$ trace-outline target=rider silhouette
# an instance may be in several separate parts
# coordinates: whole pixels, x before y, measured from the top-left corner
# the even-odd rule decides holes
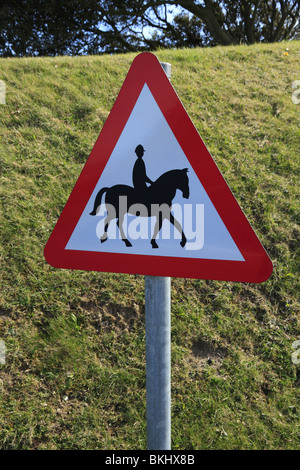
[[[136,147],[135,152],[137,156],[137,159],[134,165],[132,176],[133,180],[133,185],[136,190],[137,190],[141,197],[143,197],[145,193],[145,190],[149,187],[147,187],[146,183],[152,184],[153,183],[147,175],[146,173],[146,169],[145,164],[142,158],[144,154],[145,150],[141,144],[140,144]]]

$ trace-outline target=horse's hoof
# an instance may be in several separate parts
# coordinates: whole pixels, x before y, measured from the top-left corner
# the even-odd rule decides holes
[[[100,239],[101,243],[104,243],[107,239],[107,237],[103,237]]]
[[[131,241],[130,243],[128,240],[123,240],[127,248],[128,247],[132,247]]]
[[[184,241],[183,239],[180,243],[180,244],[183,248],[186,244],[186,238]]]
[[[152,248],[158,248],[158,246],[155,240],[151,241]]]

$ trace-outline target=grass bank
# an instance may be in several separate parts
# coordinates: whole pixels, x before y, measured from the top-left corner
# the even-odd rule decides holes
[[[6,449],[146,449],[144,280],[141,276],[58,270],[47,265],[43,256],[44,246],[110,111],[135,54],[113,56],[0,59],[0,79],[6,84],[6,105],[0,104],[0,261],[0,338],[6,349],[5,363],[0,365],[0,448]],[[299,366],[292,361],[293,342],[299,339],[299,106],[292,102],[292,82],[299,79],[300,42],[275,44],[156,52],[159,60],[172,63],[172,82],[179,96],[237,199],[273,261],[274,271],[270,279],[262,285],[182,279],[172,279],[172,449],[299,449]]]

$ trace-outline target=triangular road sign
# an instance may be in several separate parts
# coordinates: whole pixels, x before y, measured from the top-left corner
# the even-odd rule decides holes
[[[53,267],[96,271],[250,282],[264,282],[272,273],[272,263],[231,192],[180,101],[155,55],[143,52],[135,58],[109,116],[50,237],[45,248],[45,258]]]

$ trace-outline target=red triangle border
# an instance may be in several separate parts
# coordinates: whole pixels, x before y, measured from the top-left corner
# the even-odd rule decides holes
[[[155,55],[151,53],[141,53],[134,59],[118,96],[88,159],[61,214],[45,247],[44,254],[48,263],[57,268],[162,276],[194,278],[258,283],[267,280],[271,275],[273,268],[271,261],[246,218],[198,133]],[[217,211],[245,260],[237,261],[182,258],[173,257],[95,252],[64,249],[67,244],[125,126],[136,102],[145,83],[146,83],[173,133]]]

